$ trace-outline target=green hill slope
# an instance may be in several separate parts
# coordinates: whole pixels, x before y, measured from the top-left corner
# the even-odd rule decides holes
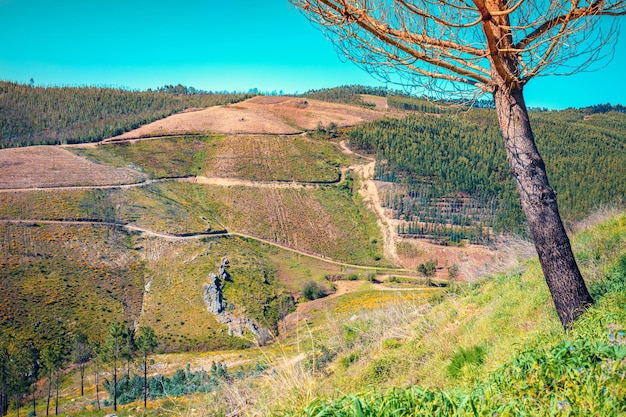
[[[465,112],[434,115],[427,113],[415,113],[404,119],[383,120],[356,127],[349,132],[350,145],[377,156],[377,179],[393,183],[385,187],[382,198],[386,206],[394,211],[396,218],[402,220],[398,232],[410,235],[439,235],[441,240],[457,242],[463,239],[479,242],[488,240],[501,231],[524,231],[524,220],[506,160],[494,112],[487,109],[473,109]],[[538,147],[544,158],[552,185],[558,194],[561,213],[566,221],[574,221],[587,215],[597,206],[618,201],[626,192],[626,184],[622,179],[626,174],[626,115],[618,112],[589,115],[581,109],[553,112],[533,112],[531,116]]]
[[[0,148],[38,144],[53,144],[91,142],[117,135],[142,125],[189,108],[201,108],[240,101],[251,96],[242,94],[223,94],[203,93],[187,88],[165,88],[158,91],[149,91],[139,92],[110,88],[82,87],[36,87],[10,82],[0,81]]]
[[[626,411],[626,391],[624,387],[626,362],[626,214],[620,214],[577,234],[574,239],[575,253],[597,303],[566,334],[561,330],[536,260],[532,260],[517,270],[493,277],[470,287],[461,287],[430,309],[409,319],[410,309],[405,309],[406,322],[396,322],[396,327],[387,327],[377,340],[357,336],[356,341],[346,346],[349,328],[359,329],[364,333],[376,333],[372,319],[364,317],[343,326],[344,347],[327,346],[330,351],[337,349],[336,360],[328,364],[326,375],[314,379],[316,399],[303,407],[283,408],[279,415],[340,416],[489,415],[507,416],[528,415],[624,415]],[[377,314],[391,316],[392,310],[382,310]],[[337,392],[360,392],[338,396]]]

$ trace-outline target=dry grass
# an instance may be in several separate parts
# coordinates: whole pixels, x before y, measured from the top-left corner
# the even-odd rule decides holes
[[[342,155],[331,142],[310,139],[308,135],[300,136],[240,136],[227,136],[208,148],[204,166],[204,175],[208,177],[233,178],[242,178],[254,180],[292,181],[305,182],[330,182],[338,180],[339,176],[338,166],[350,164],[351,160]]]
[[[115,168],[105,165],[95,163],[59,147],[47,146],[32,146],[32,147],[4,149],[0,150],[0,189],[16,189],[40,187],[61,187],[95,185],[109,185],[133,183],[143,180],[145,175],[135,170],[128,168]]]
[[[326,126],[332,122],[340,126],[351,126],[362,122],[375,120],[383,117],[385,113],[352,106],[292,97],[257,97],[237,104],[210,108],[201,111],[180,113],[147,125],[113,138],[113,140],[176,134],[218,133],[229,134],[291,134],[306,130],[315,129],[319,123]]]
[[[314,254],[352,263],[371,265],[380,264],[380,238],[372,215],[347,192],[334,187],[314,187],[295,189],[252,188],[240,186],[226,187],[173,183],[167,185],[171,190],[176,186],[179,198],[187,198],[199,207],[215,213],[229,231],[242,233],[261,238],[308,253]],[[193,200],[189,197],[193,194],[197,197]]]

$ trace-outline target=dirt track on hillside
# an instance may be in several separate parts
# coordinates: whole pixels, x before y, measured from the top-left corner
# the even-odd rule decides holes
[[[358,156],[367,160],[367,164],[355,165],[350,167],[362,180],[359,192],[362,196],[364,200],[376,214],[378,225],[383,235],[384,245],[384,257],[392,261],[399,266],[401,263],[396,250],[396,244],[398,237],[396,225],[395,221],[387,216],[384,209],[381,204],[377,188],[373,180],[375,165],[375,159],[362,155],[356,153],[349,148],[345,140],[340,142],[341,148],[345,153]]]

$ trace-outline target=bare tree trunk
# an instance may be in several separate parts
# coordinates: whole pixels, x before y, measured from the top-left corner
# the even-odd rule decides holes
[[[46,416],[50,415],[49,414],[49,409],[51,396],[52,382],[52,372],[49,377],[48,396],[47,395],[46,410]]]
[[[143,364],[144,378],[143,385],[144,385],[143,389],[144,399],[144,414],[147,406],[147,354],[144,353]]]
[[[556,194],[549,184],[544,163],[536,147],[521,88],[501,86],[494,94],[497,113],[505,144],[508,161],[521,201],[544,275],[558,314],[564,328],[568,329],[574,320],[593,302],[574,258],[570,243],[558,211]]]
[[[59,376],[57,372],[57,374],[55,386],[56,391],[55,400],[55,415],[58,415],[58,411],[59,395]]]
[[[36,381],[33,385],[32,392],[32,398],[33,412],[33,416],[36,416],[36,395],[35,397],[36,391]]]
[[[81,396],[84,396],[84,380],[85,368],[85,364],[83,363],[81,363],[79,367],[80,371],[81,383]]]
[[[100,410],[99,391],[99,370],[98,365],[95,365],[95,389],[97,406],[98,410]]]
[[[113,382],[113,404],[114,410],[116,413],[117,409],[117,370],[116,363],[117,361],[115,357],[114,359]]]

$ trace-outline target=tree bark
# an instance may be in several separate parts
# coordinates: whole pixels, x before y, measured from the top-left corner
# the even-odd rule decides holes
[[[55,398],[55,415],[58,415],[59,413],[58,409],[59,401],[59,375],[57,372],[55,387],[56,391]]]
[[[94,364],[95,374],[95,385],[96,401],[98,410],[100,410],[99,391],[99,366],[98,364]]]
[[[569,240],[559,214],[555,192],[549,185],[544,163],[537,149],[523,96],[522,88],[518,86],[509,87],[502,83],[494,93],[497,115],[503,136],[510,169],[517,188],[547,285],[551,293],[560,320],[565,329],[569,328],[574,320],[593,302],[575,260]]]
[[[144,399],[144,413],[147,406],[147,354],[144,353],[143,363],[144,379],[144,385],[143,389]]]
[[[52,376],[53,378],[52,371],[49,376],[48,392],[46,406],[46,416],[49,416],[49,409],[51,396],[52,384]]]
[[[113,404],[114,410],[116,413],[117,409],[117,368],[116,364],[118,358],[114,357],[114,361],[113,380]]]
[[[83,363],[82,362],[79,366],[80,371],[81,385],[81,396],[84,396],[84,380],[85,368],[85,364]]]

